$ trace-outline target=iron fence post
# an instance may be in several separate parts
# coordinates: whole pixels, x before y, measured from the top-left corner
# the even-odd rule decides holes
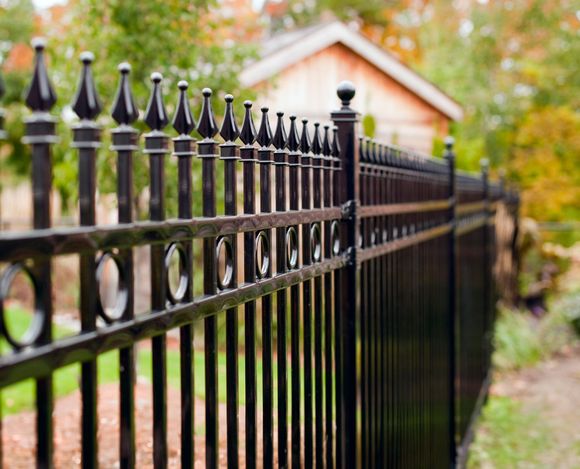
[[[449,315],[448,326],[449,348],[449,397],[448,401],[449,411],[449,458],[451,468],[456,467],[457,452],[456,429],[456,421],[458,404],[456,382],[456,375],[458,368],[457,357],[458,330],[456,304],[457,303],[456,254],[456,203],[455,154],[453,150],[454,141],[453,137],[449,136],[445,140],[445,148],[444,157],[448,163],[448,172],[449,220],[450,226],[448,252],[448,296]]]
[[[489,161],[483,158],[480,162],[483,193],[484,211],[485,221],[483,235],[483,268],[484,272],[483,293],[484,315],[484,341],[483,346],[484,357],[483,364],[485,368],[483,372],[485,379],[489,370],[491,354],[492,321],[493,299],[493,294],[491,286],[491,270],[492,266],[491,255],[491,244],[492,238],[491,234],[490,219],[491,212],[490,207],[489,172]]]
[[[338,130],[338,140],[341,150],[342,170],[337,173],[339,180],[337,187],[339,191],[338,198],[344,209],[346,215],[341,226],[341,245],[348,258],[348,263],[339,273],[340,302],[341,328],[338,332],[340,348],[340,360],[342,368],[342,379],[338,386],[337,398],[340,402],[341,414],[340,428],[341,440],[341,467],[353,468],[358,466],[360,451],[360,414],[356,411],[360,405],[358,366],[357,360],[359,343],[360,297],[360,265],[357,259],[357,249],[360,232],[360,222],[357,212],[360,202],[360,193],[359,180],[360,174],[357,129],[358,113],[350,108],[350,103],[356,92],[354,85],[347,81],[342,81],[337,88],[337,94],[342,103],[341,109],[331,113],[331,117]]]

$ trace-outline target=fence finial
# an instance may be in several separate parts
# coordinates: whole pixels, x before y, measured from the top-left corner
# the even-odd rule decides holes
[[[455,140],[452,136],[448,135],[445,139],[444,142],[445,146],[445,150],[443,156],[443,158],[448,159],[453,159],[455,155],[454,154],[454,148]]]
[[[31,82],[27,91],[25,101],[27,106],[33,111],[41,112],[50,110],[56,102],[56,94],[49,79],[44,58],[44,51],[46,44],[45,38],[34,38],[32,41],[32,46],[35,50],[35,63],[32,82]]]
[[[174,129],[181,135],[189,135],[195,127],[195,121],[191,112],[189,104],[188,95],[187,97],[188,81],[182,80],[178,82],[179,94],[179,98],[177,107],[174,115],[172,124]]]
[[[333,157],[338,158],[340,155],[341,150],[339,141],[338,140],[338,128],[337,126],[333,126],[332,131],[333,131],[333,135],[332,148],[331,153]]]
[[[342,109],[349,109],[351,100],[354,98],[356,91],[355,87],[353,83],[345,80],[340,83],[337,88],[337,95],[342,103]]]
[[[161,131],[167,125],[169,121],[163,100],[163,97],[161,89],[161,84],[163,77],[161,73],[157,72],[153,72],[151,75],[151,80],[153,83],[153,88],[145,114],[144,120],[151,130]]]
[[[300,141],[300,149],[303,154],[309,152],[311,147],[311,142],[310,137],[307,126],[308,122],[308,119],[302,119],[302,131]]]
[[[272,140],[272,133],[268,118],[268,114],[269,108],[267,107],[261,107],[262,117],[260,127],[258,133],[257,140],[259,144],[263,147],[268,147]]]
[[[86,51],[80,54],[80,59],[83,65],[83,67],[78,89],[72,107],[76,114],[81,119],[93,120],[101,113],[102,106],[97,93],[91,69],[91,65],[94,60],[94,53]]]
[[[325,156],[331,156],[331,151],[330,140],[329,129],[330,129],[329,125],[324,125],[324,137],[322,147],[322,154]]]
[[[312,148],[311,148],[313,153],[318,155],[321,154],[322,150],[322,144],[319,126],[320,128],[320,123],[315,121],[314,126],[315,130],[314,131],[314,135],[312,141]]]
[[[253,103],[249,100],[244,101],[245,113],[244,119],[240,133],[240,138],[245,145],[251,145],[255,141],[257,133],[255,127],[251,110]]]
[[[129,125],[137,119],[139,114],[131,89],[129,78],[131,67],[127,62],[119,63],[118,70],[121,74],[117,93],[113,104],[112,113],[113,119],[120,125]]]
[[[217,134],[218,129],[212,107],[211,102],[212,90],[209,88],[205,88],[202,90],[203,98],[203,102],[197,130],[202,137],[209,139],[213,138]]]
[[[275,132],[272,143],[277,150],[282,150],[286,147],[287,137],[286,131],[284,125],[283,117],[284,113],[282,112],[277,112],[277,123]]]
[[[223,139],[227,142],[232,142],[236,140],[239,135],[239,129],[236,122],[233,110],[233,102],[234,98],[232,94],[227,94],[224,98],[226,103],[226,107],[223,121],[220,133]]]
[[[480,166],[481,172],[486,176],[489,171],[489,159],[487,158],[482,158],[480,161]]]
[[[299,149],[300,142],[300,138],[298,132],[296,122],[296,116],[294,115],[289,116],[290,122],[290,127],[288,137],[287,145],[290,151],[295,152]]]

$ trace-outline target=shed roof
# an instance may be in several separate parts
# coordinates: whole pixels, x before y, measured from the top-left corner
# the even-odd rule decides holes
[[[391,54],[375,44],[358,32],[339,21],[332,21],[277,35],[269,39],[264,43],[260,59],[250,64],[241,74],[240,79],[244,86],[251,87],[269,79],[290,66],[304,59],[337,43],[342,44],[375,66],[388,76],[409,90],[439,111],[453,120],[461,120],[463,116],[462,106],[435,85],[401,62]]]

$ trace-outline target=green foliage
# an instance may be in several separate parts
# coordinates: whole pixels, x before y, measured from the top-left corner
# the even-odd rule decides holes
[[[457,168],[478,171],[480,158],[487,157],[493,170],[501,165],[511,167],[509,177],[524,189],[523,212],[542,220],[579,219],[578,194],[580,167],[578,163],[578,110],[580,106],[580,80],[576,57],[580,56],[580,18],[574,0],[548,2],[541,0],[505,0],[461,2],[442,0],[380,2],[353,0],[325,0],[317,3],[317,11],[330,10],[341,19],[356,19],[361,22],[363,32],[416,69],[460,102],[466,111],[463,121],[453,125],[452,132],[456,137]],[[539,149],[528,158],[531,146]],[[573,157],[576,163],[567,164]]]
[[[98,91],[105,107],[99,121],[107,130],[116,125],[109,116],[119,76],[116,65],[127,60],[132,66],[131,80],[136,102],[142,116],[148,100],[151,84],[148,76],[155,70],[163,73],[167,109],[170,116],[177,100],[177,82],[182,79],[189,80],[193,111],[198,115],[201,102],[201,88],[209,86],[216,90],[214,109],[219,115],[223,110],[223,94],[233,93],[239,103],[254,96],[239,86],[238,78],[243,61],[254,54],[253,46],[236,42],[234,19],[222,18],[216,8],[217,1],[170,0],[163,2],[156,0],[144,0],[137,2],[103,2],[99,0],[79,0],[71,3],[66,15],[43,33],[48,37],[49,72],[56,89],[58,101],[53,113],[62,117],[65,122],[60,124],[58,130],[60,141],[53,149],[54,187],[60,193],[64,211],[69,210],[76,200],[78,155],[70,146],[71,136],[70,126],[74,121],[70,108],[81,70],[79,55],[84,50],[94,51],[96,58],[93,69]],[[29,158],[26,149],[18,143],[23,131],[16,124],[23,117],[10,109],[9,133],[11,137],[8,162],[15,175],[29,175]],[[114,193],[116,188],[115,155],[109,151],[110,135],[104,131],[103,147],[97,160],[99,193]],[[137,155],[134,159],[135,206],[139,215],[146,214],[145,207],[139,207],[140,197],[148,184],[148,168],[146,156]],[[177,195],[171,182],[176,180],[176,165],[173,158],[166,158],[168,216],[174,215]],[[9,83],[9,89],[21,95],[27,82]],[[147,131],[143,123],[137,123],[138,130]],[[13,40],[28,42],[28,38],[19,36]],[[7,12],[3,17],[8,20],[13,16]],[[20,73],[28,82],[30,75]],[[166,131],[171,135],[172,129]]]
[[[574,344],[577,340],[572,328],[572,319],[573,311],[578,311],[579,316],[580,292],[565,294],[551,302],[548,314],[539,320],[532,317],[526,312],[514,311],[505,309],[501,310],[495,327],[494,338],[495,352],[493,358],[494,365],[498,371],[510,371],[532,366],[562,350],[567,345]],[[571,309],[571,305],[575,305],[575,309]]]
[[[549,430],[543,423],[539,414],[523,412],[521,403],[506,397],[492,396],[483,410],[476,437],[470,448],[467,468],[482,468],[493,467],[498,469],[520,467],[524,461],[526,467],[539,467],[542,455],[545,449],[553,444]]]
[[[375,137],[376,125],[376,121],[374,117],[370,114],[367,114],[362,117],[362,120],[363,134],[368,137],[373,138]]]
[[[509,167],[512,176],[524,191],[522,197],[522,214],[533,218],[552,221],[580,218],[580,167],[579,163],[580,147],[580,115],[567,107],[546,106],[526,115],[515,134],[513,152]]]

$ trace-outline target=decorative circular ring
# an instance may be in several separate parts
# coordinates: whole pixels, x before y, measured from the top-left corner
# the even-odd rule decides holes
[[[333,221],[331,225],[331,241],[332,253],[335,257],[336,256],[340,254],[340,239],[339,222],[337,221]]]
[[[289,227],[286,232],[285,241],[286,248],[287,262],[288,269],[293,269],[297,267],[298,261],[298,238],[296,230],[294,227]]]
[[[319,224],[316,223],[311,226],[310,233],[311,253],[313,261],[318,262],[321,260],[322,254],[321,233]]]
[[[128,303],[128,287],[124,263],[123,259],[111,251],[107,251],[101,255],[97,262],[96,274],[97,288],[97,312],[106,323],[110,324],[122,318],[126,310]],[[101,284],[105,266],[108,260],[114,262],[118,272],[119,277],[118,282],[118,290],[115,305],[110,314],[104,308],[101,297]]]
[[[218,264],[218,272],[217,279],[218,287],[223,290],[231,286],[233,279],[234,270],[233,255],[233,249],[230,237],[223,237],[219,238],[216,248],[216,260]],[[223,250],[224,256],[225,270],[222,277],[219,272],[219,261]]]
[[[255,241],[256,269],[256,274],[259,279],[264,278],[268,273],[270,265],[270,254],[269,239],[264,231],[260,231],[257,235]]]
[[[182,244],[180,243],[172,243],[166,251],[165,258],[166,280],[166,292],[168,301],[173,305],[181,302],[184,298],[188,288],[189,280],[189,263],[188,256]],[[174,292],[171,286],[169,273],[172,259],[176,252],[179,257],[179,282],[177,287]]]
[[[32,345],[37,341],[45,326],[46,316],[39,299],[41,296],[40,288],[33,273],[29,267],[21,263],[16,263],[11,265],[5,270],[0,278],[0,330],[9,344],[16,350]],[[32,285],[34,292],[34,311],[32,321],[28,329],[20,339],[15,339],[9,329],[5,315],[4,302],[8,295],[14,280],[19,273],[23,273],[29,280]]]

